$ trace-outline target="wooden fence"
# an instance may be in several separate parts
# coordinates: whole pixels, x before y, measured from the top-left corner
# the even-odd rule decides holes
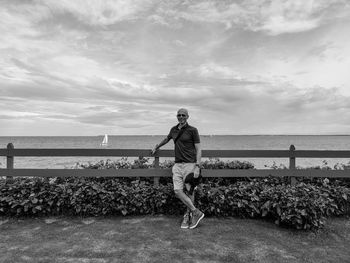
[[[8,143],[7,148],[0,149],[0,156],[6,156],[7,160],[7,167],[4,169],[0,169],[0,176],[12,177],[17,176],[44,177],[66,177],[70,176],[83,177],[154,177],[154,183],[158,184],[160,177],[166,177],[171,176],[171,169],[161,169],[159,166],[159,157],[174,157],[174,150],[160,150],[153,156],[150,150],[140,149],[28,149],[24,148],[20,149],[15,149],[12,143]],[[202,157],[205,158],[211,157],[216,158],[289,158],[289,169],[203,169],[201,174],[205,177],[256,177],[279,176],[286,176],[292,178],[292,184],[296,177],[318,177],[341,178],[350,178],[350,170],[335,170],[303,169],[296,169],[296,158],[350,158],[350,151],[307,150],[296,150],[292,144],[288,150],[202,150]],[[50,169],[18,169],[14,167],[14,157],[33,157],[35,156],[48,157],[53,157],[64,156],[68,157],[81,156],[87,156],[94,157],[98,156],[109,157],[148,157],[155,158],[153,169]]]

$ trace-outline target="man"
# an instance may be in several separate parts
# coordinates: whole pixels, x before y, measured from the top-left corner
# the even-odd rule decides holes
[[[189,196],[184,192],[184,185],[188,191],[190,188],[190,184],[185,184],[184,182],[187,175],[193,172],[195,179],[199,176],[200,171],[201,153],[200,139],[198,131],[195,127],[190,126],[187,122],[189,116],[188,109],[180,108],[177,113],[178,124],[176,126],[172,127],[167,137],[164,139],[152,149],[152,155],[161,147],[167,143],[172,139],[174,140],[175,148],[175,163],[172,169],[173,177],[174,191],[177,197],[187,206],[187,210],[182,221],[181,228],[188,228],[192,229],[196,227],[200,221],[204,218],[204,213],[202,212],[194,206],[194,193]]]

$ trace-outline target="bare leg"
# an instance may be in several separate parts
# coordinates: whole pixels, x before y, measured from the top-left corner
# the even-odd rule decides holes
[[[196,208],[193,203],[193,202],[190,197],[185,194],[183,190],[175,190],[175,193],[178,198],[185,204],[190,211],[194,211]]]
[[[193,193],[190,195],[187,196],[190,198],[193,205],[195,204],[194,199],[194,190]],[[191,186],[190,184],[185,184],[185,186],[188,192],[190,190]],[[189,213],[191,212],[190,208],[187,207],[187,212]]]

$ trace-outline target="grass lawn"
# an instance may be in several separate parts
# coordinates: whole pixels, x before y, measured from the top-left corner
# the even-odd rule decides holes
[[[172,216],[141,216],[139,217],[101,217],[95,218],[61,217],[35,218],[17,219],[0,217],[0,263],[15,262],[58,262],[160,262],[164,263],[179,262],[266,262],[270,263],[291,262],[350,262],[350,218],[333,218],[328,220],[324,229],[317,232],[306,232],[280,228],[272,223],[259,220],[255,220],[231,218],[204,218],[195,230],[179,229],[181,218]]]

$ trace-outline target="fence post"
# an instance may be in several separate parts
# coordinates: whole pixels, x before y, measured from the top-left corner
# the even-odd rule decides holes
[[[13,144],[12,143],[8,143],[7,148],[7,169],[13,169],[14,167],[14,157],[11,152],[14,148]],[[11,176],[7,176],[6,178],[6,182],[9,183],[13,181],[13,177]]]
[[[289,151],[290,150],[289,167],[290,170],[295,170],[296,168],[296,162],[294,154],[295,148],[295,146],[294,145],[290,145]],[[295,185],[296,183],[296,178],[292,176],[291,178],[290,176],[290,181],[291,185]]]
[[[159,169],[160,165],[159,167],[159,156],[155,156],[154,168],[157,169]],[[159,184],[159,179],[161,178],[157,177],[154,177],[154,186],[158,186]]]

